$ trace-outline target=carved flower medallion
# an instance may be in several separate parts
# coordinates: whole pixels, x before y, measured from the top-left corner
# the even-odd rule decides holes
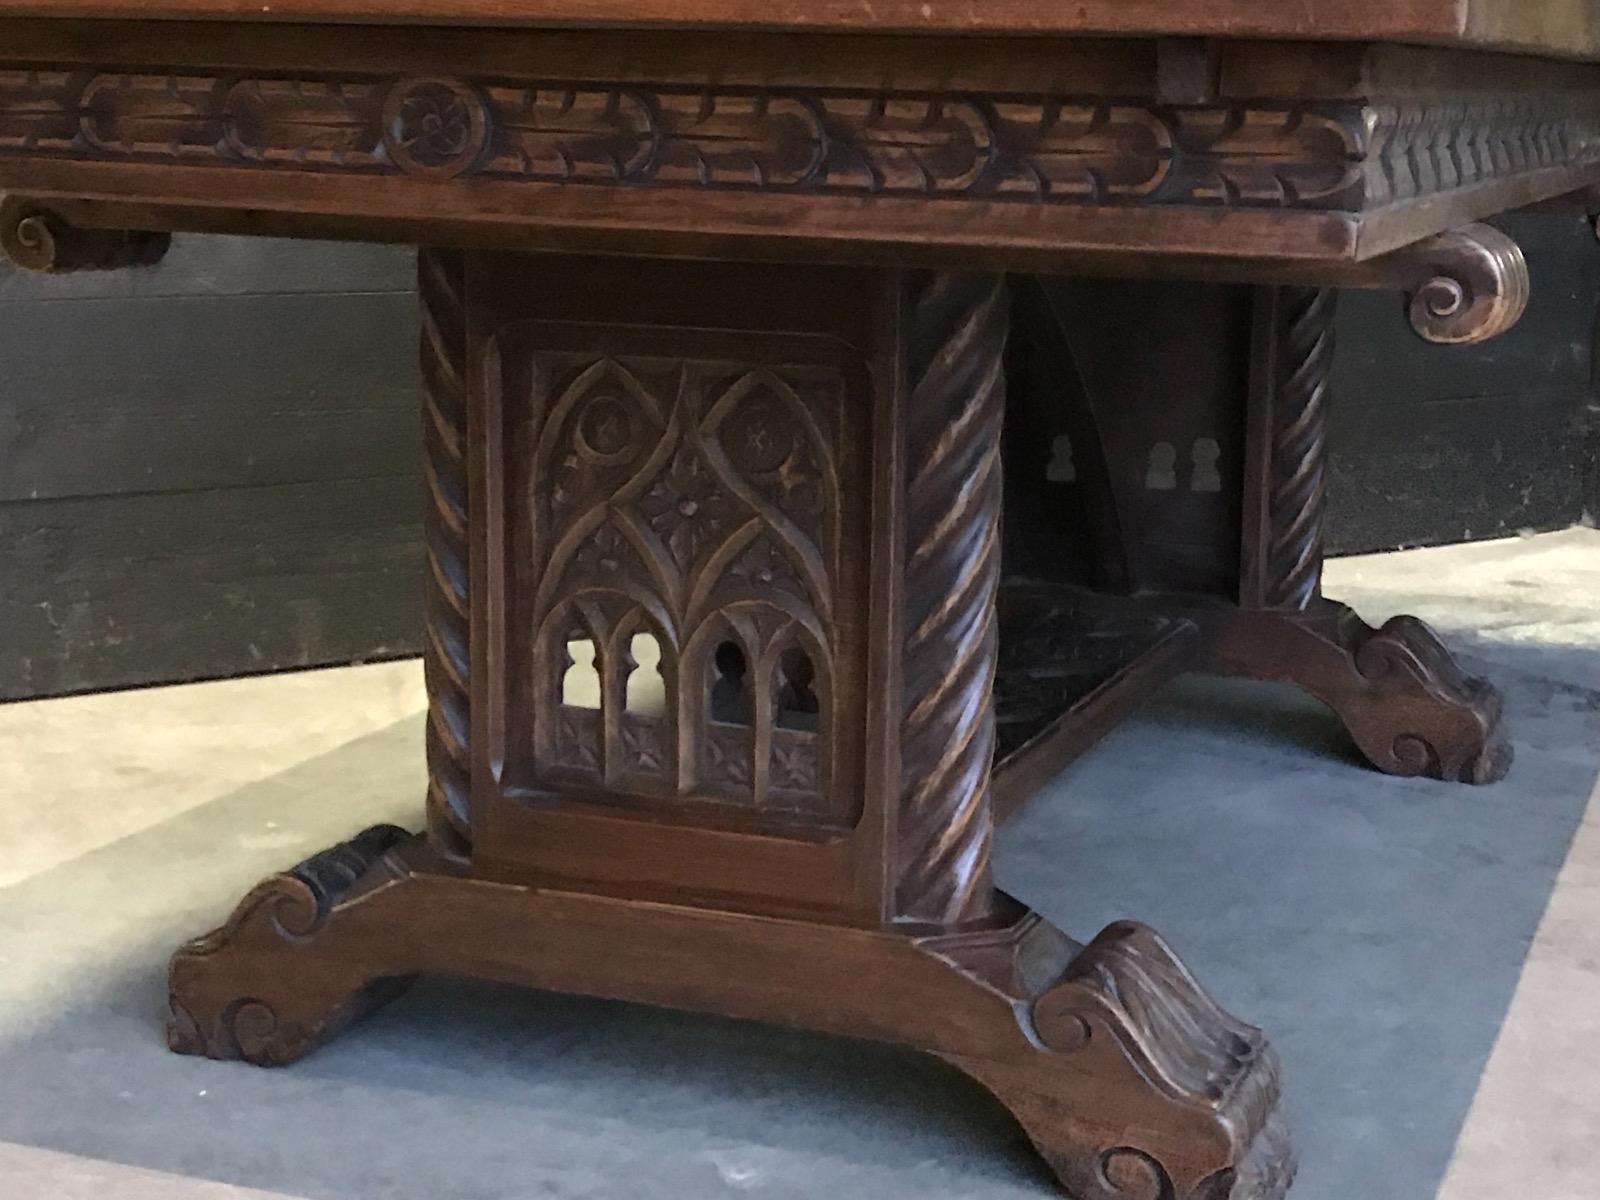
[[[384,143],[394,163],[406,173],[451,179],[467,171],[478,162],[488,144],[489,120],[486,105],[477,90],[455,79],[407,79],[396,84],[389,93],[384,112]]]

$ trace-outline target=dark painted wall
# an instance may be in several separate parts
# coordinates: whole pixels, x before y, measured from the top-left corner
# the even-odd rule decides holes
[[[1600,303],[1600,242],[1584,220],[1546,216],[1512,216],[1497,222],[1520,241],[1529,260],[1533,287],[1529,312],[1514,330],[1480,347],[1431,347],[1413,335],[1393,294],[1347,293],[1340,298],[1331,426],[1330,546],[1340,553],[1493,538],[1522,530],[1563,528],[1600,511],[1600,409],[1596,407],[1596,340]]]
[[[0,272],[0,699],[354,661],[417,651],[421,549],[412,254],[390,248],[186,237],[158,269],[47,280]],[[1534,303],[1519,329],[1479,349],[1433,349],[1414,338],[1393,295],[1349,294],[1341,302],[1332,438],[1330,545],[1346,552],[1497,536],[1523,528],[1561,528],[1600,508],[1595,342],[1600,295],[1600,245],[1583,221],[1531,216],[1506,222],[1530,253]]]
[[[420,550],[419,422],[413,372],[415,322],[410,253],[359,246],[196,238],[179,240],[165,263],[152,270],[43,279],[0,268],[0,699],[349,661],[416,651]]]

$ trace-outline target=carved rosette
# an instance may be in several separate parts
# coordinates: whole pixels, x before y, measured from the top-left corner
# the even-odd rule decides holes
[[[992,698],[998,658],[997,613],[1001,487],[1000,436],[1004,404],[1004,355],[1009,323],[1008,294],[1002,276],[935,274],[916,278],[910,299],[905,448],[904,698],[901,737],[901,797],[898,819],[898,911],[906,919],[949,925],[982,917],[991,902],[990,848],[993,830],[989,788],[996,736]]]
[[[0,250],[20,269],[36,273],[57,274],[95,270],[115,270],[158,264],[170,248],[170,234],[133,231],[85,229],[71,225],[57,214],[23,197],[9,197],[0,203]]]
[[[424,468],[428,497],[426,512],[427,564],[425,606],[425,674],[430,707],[426,738],[429,773],[429,825],[442,849],[460,853],[471,844],[470,629],[468,536],[466,326],[463,258],[458,252],[426,248],[418,253],[424,422]]]
[[[239,904],[225,926],[180,948],[172,960],[169,976],[168,1044],[175,1052],[221,1059],[241,1059],[263,1066],[283,1065],[303,1057],[334,1032],[405,990],[409,977],[367,979],[355,963],[345,972],[310,973],[296,980],[282,966],[282,956],[315,946],[339,908],[364,886],[400,876],[386,863],[389,855],[411,840],[411,835],[395,826],[378,826],[262,883]]]
[[[1278,326],[1275,343],[1268,507],[1266,600],[1271,607],[1306,609],[1319,593],[1324,552],[1324,539],[1327,405],[1334,348],[1335,293],[1332,289],[1284,288],[1278,290]]]
[[[383,141],[391,159],[406,173],[445,179],[454,178],[475,166],[487,147],[489,136],[489,114],[480,91],[458,80],[437,78],[405,79],[390,88],[383,114]]]

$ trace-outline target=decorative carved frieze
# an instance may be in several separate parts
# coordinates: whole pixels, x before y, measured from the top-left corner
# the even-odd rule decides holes
[[[444,180],[464,176],[577,185],[616,185],[1103,205],[1169,204],[1360,211],[1550,167],[1600,162],[1600,100],[1561,93],[1435,101],[1264,101],[1173,107],[1148,99],[1116,100],[1068,95],[945,94],[663,85],[644,80],[624,85],[576,81],[344,76],[239,77],[177,67],[170,73],[0,70],[0,154],[110,161],[158,161],[306,171],[393,174]]]

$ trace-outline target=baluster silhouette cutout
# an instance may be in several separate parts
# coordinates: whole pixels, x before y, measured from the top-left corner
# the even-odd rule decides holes
[[[595,710],[601,708],[601,687],[595,642],[590,639],[580,638],[567,641],[567,653],[571,664],[563,675],[562,688],[562,704],[569,707]]]
[[[1175,490],[1177,486],[1176,470],[1178,458],[1177,453],[1172,443],[1163,441],[1154,444],[1151,448],[1145,484],[1146,490],[1165,491]]]
[[[1070,436],[1060,435],[1054,439],[1052,446],[1052,457],[1046,469],[1046,482],[1069,483],[1077,481],[1077,471]]]
[[[626,687],[626,711],[637,716],[659,718],[666,714],[666,684],[661,672],[662,650],[658,639],[648,632],[634,635],[631,641],[631,656],[635,664],[628,677]]]
[[[1222,491],[1222,480],[1219,469],[1221,451],[1219,443],[1213,438],[1206,437],[1195,440],[1192,450],[1192,469],[1190,491],[1198,493],[1217,493]]]
[[[810,656],[797,647],[786,650],[778,662],[777,681],[776,725],[780,728],[814,733],[818,728],[820,704],[814,690],[816,672]]]
[[[734,642],[724,642],[716,650],[713,661],[714,669],[710,697],[710,713],[712,721],[726,725],[749,725],[751,721],[751,708],[747,686],[748,664],[742,648]]]

